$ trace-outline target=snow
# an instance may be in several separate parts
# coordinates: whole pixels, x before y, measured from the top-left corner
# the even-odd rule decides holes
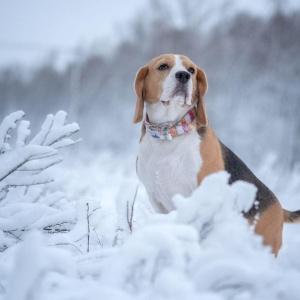
[[[75,143],[70,139],[65,139],[68,137],[79,131],[79,127],[77,123],[66,124],[67,113],[63,111],[59,111],[56,115],[48,115],[42,127],[40,132],[32,139],[31,144],[47,146],[51,146],[56,149],[61,147],[68,146]]]
[[[71,256],[70,256],[68,252],[58,249],[45,249],[42,242],[42,236],[36,232],[32,232],[26,236],[24,243],[17,251],[13,269],[8,279],[7,295],[6,299],[14,300],[37,299],[39,298],[40,291],[36,289],[36,285],[52,273],[54,272],[67,275],[71,277],[75,272],[75,266]]]
[[[10,149],[10,146],[6,143],[9,141],[10,137],[8,133],[13,129],[16,127],[16,123],[25,115],[24,112],[21,111],[17,111],[5,117],[0,127],[0,153],[3,153]]]
[[[27,137],[29,136],[31,132],[29,128],[30,126],[30,122],[28,121],[22,120],[18,128],[18,138],[16,142],[16,148],[20,148],[25,146]]]
[[[114,156],[107,152],[98,153],[88,160],[69,149],[64,153],[67,161],[48,168],[48,177],[55,178],[54,182],[40,186],[18,187],[9,189],[0,203],[0,300],[39,299],[47,300],[58,299],[66,300],[87,299],[205,299],[209,300],[232,299],[299,299],[300,265],[299,253],[300,239],[298,224],[286,224],[284,228],[284,243],[278,257],[274,258],[269,248],[262,245],[262,238],[253,234],[253,229],[242,216],[242,212],[247,211],[254,201],[256,189],[253,185],[241,181],[228,185],[229,174],[221,172],[208,176],[189,198],[177,195],[172,199],[177,210],[165,215],[155,214],[148,201],[146,192],[135,176],[135,155]],[[296,205],[294,200],[299,190],[300,173],[297,169],[285,176],[273,166],[273,158],[267,158],[259,171],[260,176],[270,182],[272,188],[278,184],[278,178],[286,178],[280,194],[286,208]],[[6,161],[10,154],[17,159],[28,154],[51,149],[57,153],[52,147],[29,144],[25,140],[0,156],[0,161]],[[49,122],[41,131],[48,131],[50,123],[65,126],[64,113],[53,122]],[[42,164],[43,155],[38,155],[37,164]],[[42,173],[33,173],[28,177],[36,175],[44,180]],[[16,175],[16,185],[24,179]],[[29,125],[26,129],[23,137],[28,136]],[[0,163],[0,170],[6,170],[6,166]],[[28,169],[34,169],[34,165],[28,164]]]

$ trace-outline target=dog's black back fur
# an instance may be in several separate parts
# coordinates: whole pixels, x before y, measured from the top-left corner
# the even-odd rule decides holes
[[[254,184],[257,188],[256,201],[259,201],[258,206],[253,205],[249,212],[245,213],[245,217],[249,218],[253,218],[258,212],[262,212],[277,201],[276,197],[271,190],[262,183],[252,172],[240,158],[236,155],[227,147],[219,140],[221,146],[222,154],[226,171],[231,175],[229,182],[230,184],[238,180],[242,180]]]

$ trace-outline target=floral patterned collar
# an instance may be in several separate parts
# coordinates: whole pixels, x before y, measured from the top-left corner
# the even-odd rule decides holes
[[[154,125],[150,123],[146,120],[145,121],[146,132],[152,136],[152,137],[163,140],[172,140],[173,138],[190,132],[192,128],[195,128],[195,124],[191,123],[196,119],[195,113],[195,109],[194,108],[190,110],[189,110],[185,116],[182,119],[175,123],[171,124],[166,124]]]

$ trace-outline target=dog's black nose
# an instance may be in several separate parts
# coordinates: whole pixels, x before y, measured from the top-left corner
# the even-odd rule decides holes
[[[180,71],[175,74],[175,78],[181,83],[185,83],[188,82],[189,78],[190,80],[190,74],[188,72],[184,71]]]

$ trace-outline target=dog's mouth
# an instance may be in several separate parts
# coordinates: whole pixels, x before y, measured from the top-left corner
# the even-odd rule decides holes
[[[186,90],[187,89],[178,88],[174,90],[174,92],[169,96],[171,97],[167,100],[161,100],[161,104],[162,103],[164,107],[166,107],[170,105],[170,102],[174,100],[176,102],[180,105],[183,106],[187,105],[191,105],[191,98],[188,94]]]
[[[165,107],[170,105],[170,100],[168,101],[163,101],[162,99],[161,103],[162,101],[163,106],[165,106]]]

